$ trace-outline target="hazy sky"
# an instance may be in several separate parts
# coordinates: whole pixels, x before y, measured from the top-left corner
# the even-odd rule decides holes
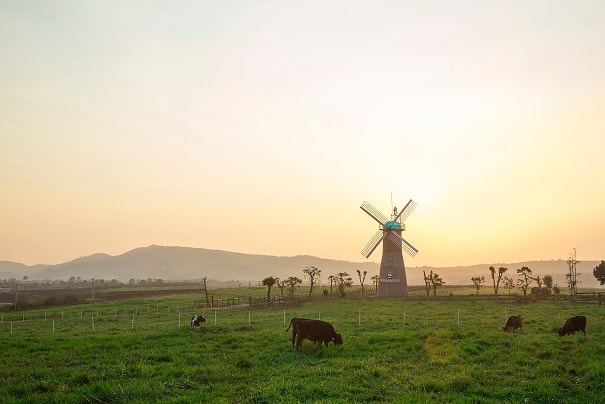
[[[605,259],[605,1],[124,1],[0,1],[0,260],[53,264],[98,252],[115,255],[148,244],[187,246],[283,256],[309,254],[327,258],[364,261],[360,251],[378,227],[358,206],[366,199],[386,215],[391,209],[391,199],[400,208],[411,198],[419,204],[408,220],[404,237],[421,252],[414,258],[406,258],[406,264],[442,266],[564,258],[576,247],[579,260]],[[380,261],[380,248],[369,259]]]

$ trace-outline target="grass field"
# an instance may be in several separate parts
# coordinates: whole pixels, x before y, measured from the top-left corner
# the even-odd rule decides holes
[[[193,312],[193,296],[185,295],[156,299],[85,305],[55,309],[2,314],[0,325],[0,381],[0,402],[6,403],[191,402],[231,402],[254,403],[293,402],[602,402],[605,395],[605,335],[604,306],[593,303],[550,302],[505,304],[486,299],[414,300],[369,298],[361,299],[322,300],[291,307],[253,308],[244,307],[202,311],[208,321],[201,328],[191,329],[188,323]],[[343,346],[316,347],[307,340],[299,353],[293,350],[284,323],[294,316],[317,318],[331,322],[344,339]],[[561,338],[555,333],[567,317],[582,313],[588,317],[587,335],[578,334]],[[505,334],[501,329],[506,315],[522,314],[525,320],[522,334]]]

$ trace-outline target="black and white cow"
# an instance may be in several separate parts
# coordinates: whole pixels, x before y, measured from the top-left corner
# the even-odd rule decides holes
[[[206,321],[205,317],[202,315],[193,315],[192,319],[191,320],[191,327],[201,326],[201,323]]]

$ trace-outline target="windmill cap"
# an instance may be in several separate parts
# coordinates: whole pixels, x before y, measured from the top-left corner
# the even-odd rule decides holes
[[[401,225],[399,222],[395,221],[387,221],[384,226],[384,228],[389,229],[401,229]]]

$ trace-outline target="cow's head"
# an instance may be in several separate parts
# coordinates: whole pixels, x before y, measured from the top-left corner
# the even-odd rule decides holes
[[[342,335],[337,333],[335,337],[333,339],[334,343],[337,345],[343,344]]]
[[[191,320],[191,327],[198,326],[200,326],[202,322],[206,322],[206,320],[204,316],[202,315],[194,315]]]

